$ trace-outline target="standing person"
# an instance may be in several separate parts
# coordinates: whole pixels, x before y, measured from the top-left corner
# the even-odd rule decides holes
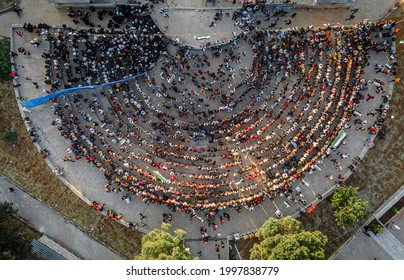
[[[345,19],[346,21],[351,20],[355,18],[354,14],[350,15],[351,16],[347,19]]]
[[[21,16],[22,9],[20,7],[16,6],[14,6],[13,11],[18,15],[16,16]]]

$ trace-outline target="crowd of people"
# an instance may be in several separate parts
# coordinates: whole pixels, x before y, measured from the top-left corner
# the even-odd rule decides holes
[[[293,204],[305,206],[308,200],[292,184],[303,179],[306,173],[331,155],[333,149],[331,144],[341,129],[350,129],[349,123],[360,101],[372,99],[372,95],[364,93],[373,85],[377,94],[383,95],[383,104],[372,113],[376,121],[366,129],[375,134],[382,126],[390,98],[380,80],[367,80],[362,78],[372,53],[389,52],[391,42],[395,40],[395,22],[360,23],[353,27],[331,26],[321,29],[311,27],[277,31],[269,29],[255,30],[253,26],[241,34],[240,38],[226,45],[199,50],[173,45],[159,32],[145,7],[119,6],[114,13],[105,12],[97,13],[100,18],[110,17],[109,28],[72,29],[67,27],[54,30],[45,25],[35,29],[52,47],[44,53],[46,73],[45,81],[53,91],[86,85],[100,85],[144,73],[143,77],[119,83],[64,95],[52,101],[55,119],[52,123],[70,143],[73,156],[66,156],[66,162],[83,159],[100,169],[106,177],[105,191],[120,194],[129,205],[132,196],[138,196],[146,203],[165,204],[172,212],[182,210],[189,214],[191,219],[207,220],[212,228],[219,225],[209,216],[199,217],[194,210],[204,210],[216,214],[222,209],[252,210],[266,199],[274,199],[277,195],[285,197],[286,208]],[[377,64],[374,69],[394,77],[396,64],[386,66]],[[69,10],[71,17],[76,18],[78,12]],[[227,213],[219,222],[231,219]],[[119,219],[120,215],[110,212],[112,218]],[[164,220],[171,220],[170,214],[165,214]],[[33,44],[41,44],[39,39]]]
[[[111,16],[109,28],[101,28],[74,29],[66,27],[45,32],[44,40],[50,41],[53,49],[42,54],[45,59],[47,73],[45,83],[51,86],[51,90],[55,90],[90,85],[98,85],[119,80],[140,74],[153,68],[157,59],[165,49],[162,39],[162,35],[154,23],[145,7],[119,6]],[[73,10],[69,10],[68,15],[77,14]],[[85,12],[87,18],[89,13]]]

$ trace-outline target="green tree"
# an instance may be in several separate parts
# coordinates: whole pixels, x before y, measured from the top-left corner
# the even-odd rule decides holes
[[[10,58],[9,54],[10,50],[10,43],[8,39],[0,39],[0,80],[3,80],[10,79],[9,75],[11,71]]]
[[[331,205],[334,209],[334,215],[338,224],[345,229],[346,226],[354,226],[356,222],[364,218],[366,211],[368,207],[368,202],[362,198],[358,196],[358,188],[350,186],[340,186],[335,192],[331,200]]]
[[[256,243],[251,250],[250,259],[255,260],[309,260],[324,259],[324,251],[325,247],[328,242],[328,238],[319,231],[312,232],[303,230],[300,222],[291,217],[285,217],[280,219],[269,218],[258,231],[256,235],[259,239],[261,243]]]
[[[142,247],[141,254],[135,258],[141,260],[187,260],[191,259],[191,255],[186,249],[182,241],[184,237],[187,233],[183,230],[177,228],[174,232],[174,236],[168,232],[171,228],[171,224],[163,223],[160,229],[154,229],[150,232],[143,236],[142,241]]]
[[[26,239],[20,234],[21,230],[11,220],[12,215],[16,213],[17,211],[13,209],[12,204],[7,202],[5,203],[0,203],[0,259],[5,260],[15,260],[32,259],[30,241]]]

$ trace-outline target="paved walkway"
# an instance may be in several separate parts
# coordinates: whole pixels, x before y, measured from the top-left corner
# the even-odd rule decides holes
[[[402,243],[388,230],[384,230],[383,233],[382,233],[375,235],[373,233],[369,233],[374,240],[395,260],[404,260],[404,247]]]
[[[41,233],[45,234],[52,239],[76,255],[83,259],[106,260],[119,260],[123,258],[121,257],[92,238],[68,221],[59,213],[49,207],[28,194],[18,187],[8,181],[5,177],[0,176],[0,202],[10,202],[14,204],[14,208],[18,210],[18,215],[25,220],[34,228]],[[12,192],[8,191],[11,186],[16,191]]]
[[[203,5],[200,2],[191,0],[170,0],[155,5],[152,17],[164,32],[168,36],[185,44],[199,47],[209,43],[214,44],[227,41],[244,30],[239,27],[234,25],[234,21],[232,20],[233,10],[227,8],[239,8],[240,4],[231,5],[231,1],[222,0],[218,1],[217,9],[213,10],[209,9],[205,10],[201,9]],[[292,1],[302,5],[292,9],[286,16],[280,16],[275,29],[284,29],[291,28],[295,26],[308,26],[312,25],[322,27],[324,23],[351,25],[363,20],[376,21],[384,17],[394,6],[398,0],[383,0],[382,5],[380,0],[358,0],[351,4],[349,10],[345,6],[333,8],[329,5],[325,8],[318,7],[316,8],[304,8],[304,5],[312,5],[315,0],[300,0],[296,1]],[[266,17],[259,13],[253,15],[255,23],[262,22],[256,28],[265,28],[274,22],[276,17],[271,17],[271,19],[266,21]],[[229,13],[229,17],[224,16],[222,20],[217,22],[215,26],[209,27],[214,17],[221,7],[225,8],[224,13]],[[194,34],[209,34],[211,39],[199,40],[195,40]],[[358,12],[354,14],[354,19],[349,20],[351,13],[350,9],[358,9]],[[161,9],[166,10],[168,17],[158,11]],[[282,2],[279,0],[273,1],[269,0],[266,3],[277,3]],[[286,25],[284,20],[292,20],[291,25]],[[296,12],[296,16],[292,19],[290,15]],[[184,10],[183,7],[195,8]]]

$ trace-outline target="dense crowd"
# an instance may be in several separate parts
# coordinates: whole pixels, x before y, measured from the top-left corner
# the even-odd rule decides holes
[[[374,135],[382,126],[390,98],[382,81],[362,79],[372,53],[390,52],[391,42],[395,40],[395,22],[360,23],[353,27],[331,26],[321,29],[310,27],[276,31],[270,29],[256,30],[251,26],[236,40],[223,46],[197,50],[170,44],[158,30],[145,8],[119,6],[115,12],[98,12],[98,18],[110,17],[107,28],[74,29],[68,28],[52,29],[45,25],[39,27],[25,26],[51,43],[51,49],[44,53],[46,73],[45,82],[51,86],[51,91],[87,85],[98,85],[145,73],[144,77],[116,84],[64,95],[53,101],[55,119],[52,123],[70,143],[66,163],[83,159],[100,169],[106,177],[105,191],[120,194],[129,205],[132,196],[141,197],[145,203],[164,204],[173,211],[182,210],[199,219],[194,210],[209,210],[204,219],[209,220],[210,214],[222,209],[252,210],[266,198],[273,199],[277,195],[285,197],[285,207],[293,204],[306,206],[307,200],[298,188],[292,188],[292,184],[303,179],[306,171],[311,171],[326,158],[331,158],[332,144],[341,129],[350,129],[349,121],[359,114],[356,105],[374,98],[367,90],[372,86],[383,98],[384,104],[371,113],[376,121],[367,128],[359,118],[355,128],[367,130]],[[375,65],[376,71],[395,76],[395,65]],[[70,10],[70,15],[76,19],[77,11]],[[82,20],[90,21],[89,16],[81,14]],[[341,160],[350,156],[341,153]],[[247,16],[242,23],[249,25]],[[339,168],[339,161],[335,160],[335,166]],[[351,164],[350,169],[355,172],[355,166]],[[41,44],[39,39],[31,44]],[[110,213],[115,219],[120,215]],[[211,227],[218,226],[212,220]]]
[[[113,13],[108,25],[110,28],[71,29],[67,27],[55,30],[54,33],[46,33],[45,39],[51,42],[52,50],[42,55],[46,58],[47,72],[45,83],[51,85],[53,90],[89,85],[94,85],[106,83],[137,75],[153,68],[158,57],[164,50],[164,45],[162,41],[162,35],[150,17],[146,8],[126,7],[118,6],[117,10]],[[69,10],[69,15],[76,14],[73,10]]]

